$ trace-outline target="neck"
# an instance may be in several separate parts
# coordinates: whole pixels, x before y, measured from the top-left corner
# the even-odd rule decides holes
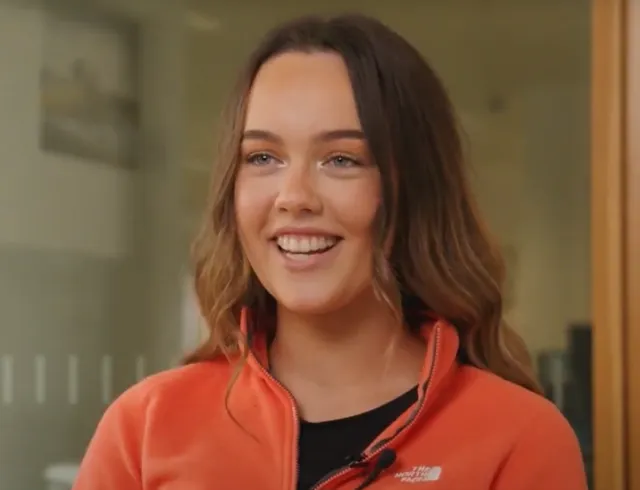
[[[397,320],[389,309],[371,293],[365,295],[343,309],[324,315],[303,315],[278,307],[276,334],[270,349],[271,371],[299,399],[297,392],[307,393],[311,392],[339,394],[347,392],[362,391],[378,397],[383,401],[385,397],[390,399],[406,391],[417,384],[424,357],[425,347],[423,341],[412,334],[402,323]]]

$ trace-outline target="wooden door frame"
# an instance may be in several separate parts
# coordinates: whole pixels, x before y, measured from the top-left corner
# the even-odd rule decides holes
[[[592,220],[592,261],[594,440],[595,490],[640,490],[640,469],[629,463],[640,461],[640,419],[629,415],[640,413],[640,379],[629,374],[640,372],[640,306],[631,299],[640,299],[640,179],[640,72],[640,2],[636,0],[592,0],[592,110],[591,114]]]
[[[626,296],[625,300],[626,314],[626,390],[628,487],[629,490],[640,490],[640,337],[640,253],[640,0],[628,0],[625,14],[626,22],[626,106],[625,122],[626,126],[625,197],[626,212],[625,217],[625,276]]]

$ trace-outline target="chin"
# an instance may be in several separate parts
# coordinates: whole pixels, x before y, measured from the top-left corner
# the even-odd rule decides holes
[[[274,295],[278,304],[287,310],[293,313],[307,315],[321,315],[331,313],[345,307],[351,300],[351,295],[343,291],[329,294],[325,291],[299,291],[290,291],[289,294],[278,294]]]
[[[317,297],[312,298],[288,298],[277,302],[285,309],[293,313],[304,315],[324,315],[335,311],[344,306],[343,302],[338,303],[337,301],[323,300]]]

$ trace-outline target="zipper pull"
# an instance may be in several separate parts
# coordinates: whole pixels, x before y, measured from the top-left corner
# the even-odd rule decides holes
[[[394,449],[386,448],[381,451],[375,463],[364,480],[355,490],[362,490],[371,485],[374,481],[378,479],[381,473],[391,467],[396,460],[397,457]]]

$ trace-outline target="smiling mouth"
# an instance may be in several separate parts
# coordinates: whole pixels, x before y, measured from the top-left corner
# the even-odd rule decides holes
[[[283,235],[277,237],[275,241],[279,250],[285,254],[295,256],[305,256],[321,254],[327,252],[336,246],[343,238],[336,236],[305,236]]]

